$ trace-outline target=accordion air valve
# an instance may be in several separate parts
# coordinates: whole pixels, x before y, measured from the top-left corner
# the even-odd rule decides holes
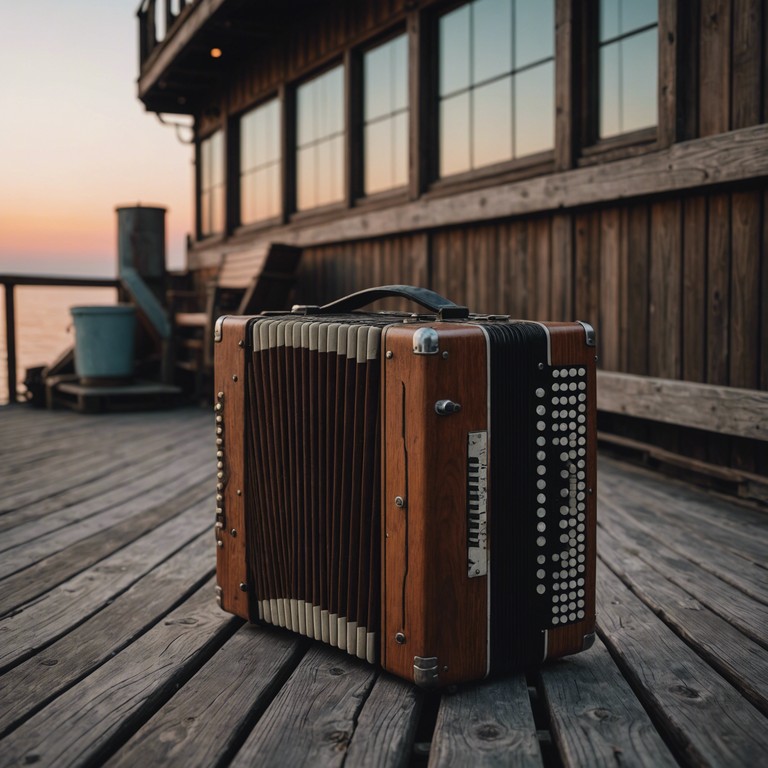
[[[589,647],[595,631],[595,338],[589,324],[512,321],[503,316],[474,316],[427,290],[390,286],[359,293],[326,307],[300,307],[291,313],[219,318],[216,329],[215,359],[217,468],[217,592],[222,608],[254,622],[278,625],[328,643],[424,686],[448,685],[532,666]],[[435,312],[429,315],[353,312],[373,299],[392,294],[410,297]]]

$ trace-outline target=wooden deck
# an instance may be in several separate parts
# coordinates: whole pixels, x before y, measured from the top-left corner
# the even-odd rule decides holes
[[[2,508],[0,515],[0,765],[216,766],[383,765],[585,765],[765,765],[768,749],[768,516],[603,458],[599,478],[598,642],[589,652],[533,672],[432,696],[335,651],[280,631],[250,627],[218,610],[214,597],[212,416],[199,410],[89,416],[14,407],[0,409]]]

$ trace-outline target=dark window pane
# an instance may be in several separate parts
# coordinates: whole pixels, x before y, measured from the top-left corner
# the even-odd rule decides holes
[[[549,62],[524,71],[518,74],[515,81],[515,156],[520,157],[534,153],[554,149],[554,62]]]
[[[466,92],[446,99],[441,102],[440,123],[440,175],[444,176],[469,170],[471,168],[469,139],[470,133],[470,94]]]
[[[316,187],[316,148],[314,146],[303,149],[299,149],[297,155],[297,175],[298,179],[297,190],[297,209],[304,210],[316,206],[318,197]]]
[[[470,6],[466,5],[440,18],[439,60],[440,78],[440,94],[444,95],[469,87],[470,83]]]
[[[472,166],[476,168],[504,161],[512,157],[512,101],[511,96],[512,78],[508,77],[477,88],[473,94],[473,105]]]
[[[271,189],[265,189],[264,185],[272,185],[272,177],[279,179],[279,170],[281,161],[280,138],[280,116],[278,99],[274,99],[246,113],[240,120],[240,172],[241,178],[240,223],[250,223],[272,217],[280,212],[264,202],[268,199],[279,200],[280,193],[274,194]],[[274,172],[266,173],[265,169],[275,168]]]
[[[657,29],[654,28],[626,39],[621,42],[622,68],[621,96],[622,100],[622,132],[626,132],[657,125]]]
[[[601,41],[612,39],[616,37],[621,33],[620,14],[620,0],[600,0],[600,30],[599,37]]]
[[[391,109],[395,111],[408,108],[408,47],[406,35],[402,35],[390,43],[391,49],[392,83],[392,100]]]
[[[201,235],[206,236],[224,231],[224,154],[223,131],[218,131],[200,143],[200,195],[199,206]]]
[[[408,90],[407,83],[407,40],[404,34],[367,52],[364,57],[364,191],[367,195],[404,185],[407,181],[407,142],[398,141],[396,134],[401,124],[407,125]],[[404,166],[406,170],[405,178],[401,173]]]
[[[393,135],[392,145],[393,149],[392,158],[392,187],[404,186],[408,180],[408,153],[409,147],[408,136],[408,114],[402,112],[394,116],[392,121]]]
[[[472,5],[472,58],[473,64],[472,81],[475,85],[488,79],[509,73],[512,68],[512,12],[510,0],[477,0]]]
[[[600,51],[600,137],[604,138],[616,135],[622,132],[620,113],[620,81],[619,76],[620,70],[619,65],[620,43],[614,43],[602,47]]]
[[[517,0],[515,7],[515,66],[519,68],[554,56],[554,0]]]
[[[658,0],[621,0],[621,33],[626,33],[648,25],[657,23],[658,19]]]
[[[507,161],[516,157],[554,148],[554,0],[475,0],[440,18],[441,101],[440,106],[440,175],[448,175]],[[469,46],[470,71],[466,75],[465,46]],[[468,36],[463,25],[469,24]]]
[[[343,174],[344,94],[343,69],[339,66],[300,86],[297,91],[297,208],[302,210],[338,201],[343,198]]]
[[[391,58],[389,46],[384,45],[366,53],[364,59],[364,119],[368,121],[387,114],[392,110]]]
[[[372,194],[390,188],[391,184],[391,161],[392,157],[391,126],[389,120],[382,120],[366,126],[364,139],[365,145],[365,194]]]

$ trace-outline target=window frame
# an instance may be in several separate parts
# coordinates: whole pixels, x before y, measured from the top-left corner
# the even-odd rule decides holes
[[[402,198],[406,200],[411,182],[412,135],[413,108],[412,104],[411,63],[411,37],[406,24],[401,23],[366,41],[352,51],[351,67],[353,71],[350,92],[350,112],[352,119],[352,142],[351,153],[353,160],[351,172],[354,205],[374,205]],[[406,179],[403,184],[374,192],[369,194],[365,194],[365,170],[366,156],[365,133],[365,94],[366,90],[364,66],[364,59],[366,54],[403,36],[406,47],[406,66],[407,76],[406,87],[407,105],[405,109],[407,130],[406,139]]]
[[[578,166],[586,166],[645,154],[671,145],[676,139],[676,113],[679,108],[676,97],[677,87],[673,85],[671,102],[666,102],[662,95],[664,83],[677,83],[679,77],[676,42],[664,46],[665,36],[671,41],[676,41],[678,24],[678,3],[657,1],[657,62],[656,85],[657,121],[655,125],[618,134],[604,138],[600,138],[600,31],[600,0],[577,0],[575,14],[583,19],[590,19],[592,23],[578,25],[574,22],[574,34],[577,52],[576,79],[581,85],[581,92],[576,94],[578,111],[574,116],[578,124],[577,136]]]
[[[440,160],[440,114],[439,24],[442,17],[453,11],[470,4],[473,0],[456,0],[446,3],[436,3],[428,9],[429,36],[427,42],[429,50],[429,80],[425,84],[428,94],[427,101],[429,114],[426,123],[427,146],[431,146],[428,168],[428,191],[443,195],[455,187],[457,191],[486,185],[492,180],[499,183],[550,173],[555,170],[558,151],[558,62],[559,57],[558,16],[563,0],[553,0],[553,7],[555,24],[552,30],[553,52],[551,59],[554,71],[553,86],[553,144],[552,148],[441,177],[439,168]],[[516,68],[509,74],[513,77],[518,73]]]
[[[287,203],[288,217],[291,221],[314,217],[332,211],[336,211],[348,208],[350,204],[349,158],[350,134],[349,85],[349,50],[343,55],[334,57],[287,85],[286,98],[291,104],[285,119],[290,119],[290,126],[283,128],[283,134],[286,139],[287,153],[291,156],[288,163],[284,154],[284,179],[290,184],[283,193]],[[343,117],[342,146],[342,194],[340,199],[302,210],[298,209],[298,94],[299,88],[323,76],[336,68],[340,68],[343,82],[342,107]]]

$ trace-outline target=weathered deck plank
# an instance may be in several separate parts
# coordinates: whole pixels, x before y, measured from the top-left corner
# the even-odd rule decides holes
[[[654,614],[650,614],[644,604],[604,565],[598,582],[601,636],[640,699],[651,712],[657,725],[675,749],[678,758],[699,765],[758,765],[768,753],[768,731],[765,718]]]
[[[258,719],[295,666],[304,650],[305,643],[295,636],[278,630],[258,630],[244,625],[222,646],[208,663],[190,680],[172,700],[143,726],[106,764],[112,768],[131,768],[142,763],[161,765],[171,763],[189,768],[206,768],[232,756],[245,738],[251,726]]]
[[[656,767],[673,766],[677,763],[654,726],[648,714],[636,697],[602,642],[598,639],[591,652],[544,667],[540,672],[541,688],[545,705],[550,719],[552,735],[565,766],[652,766]]]
[[[610,530],[603,526],[598,533],[598,545],[603,553],[603,559],[610,569],[632,588],[633,592],[671,628],[765,715],[768,715],[768,653],[764,647],[753,641],[724,619],[713,612],[638,556],[629,535],[612,525]]]
[[[99,762],[106,756],[190,677],[241,623],[238,619],[225,616],[210,599],[212,583],[208,582],[160,623],[79,683],[69,689],[21,725],[0,751],[0,766],[37,763],[44,765],[71,766]]]
[[[459,765],[470,755],[474,766],[542,766],[543,762],[526,681],[522,674],[479,685],[466,686],[452,695],[443,696],[438,714],[429,761],[430,768]]]
[[[175,766],[284,765],[347,766],[466,765],[756,765],[768,749],[768,594],[767,585],[768,516],[611,460],[601,460],[599,483],[598,643],[590,652],[546,666],[527,678],[519,674],[430,696],[345,654],[277,630],[248,627],[216,608],[210,578],[214,568],[212,418],[199,410],[92,416],[0,408],[0,424],[9,461],[1,463],[0,563],[0,605],[7,613],[0,621],[0,764],[133,766],[141,763]]]
[[[0,734],[5,733],[122,649],[163,617],[211,577],[210,536],[205,533],[200,535],[121,594],[100,611],[36,655],[5,673],[0,694]]]
[[[358,713],[372,686],[376,676],[374,667],[316,643],[307,653],[253,729],[231,764],[240,768],[257,764],[265,768],[269,766],[306,765],[339,766],[343,764],[347,748],[353,734]]]
[[[0,646],[0,669],[22,660],[50,643],[105,606],[141,577],[206,529],[210,524],[202,521],[210,505],[203,502],[167,522],[131,544],[120,549],[108,557],[47,593],[21,610],[0,620],[0,632],[3,642]]]
[[[30,503],[12,510],[13,514],[0,514],[0,532],[11,531],[20,536],[33,532],[37,535],[48,530],[53,530],[118,503],[123,503],[140,494],[144,483],[149,487],[160,484],[167,479],[166,466],[180,446],[199,435],[201,420],[197,418],[182,430],[164,431],[160,437],[139,441],[140,450],[132,463],[124,463],[116,467],[110,464],[102,475],[75,487],[70,487],[50,497]],[[4,550],[14,545],[14,539],[3,536],[0,546]],[[28,525],[24,532],[18,530]]]

